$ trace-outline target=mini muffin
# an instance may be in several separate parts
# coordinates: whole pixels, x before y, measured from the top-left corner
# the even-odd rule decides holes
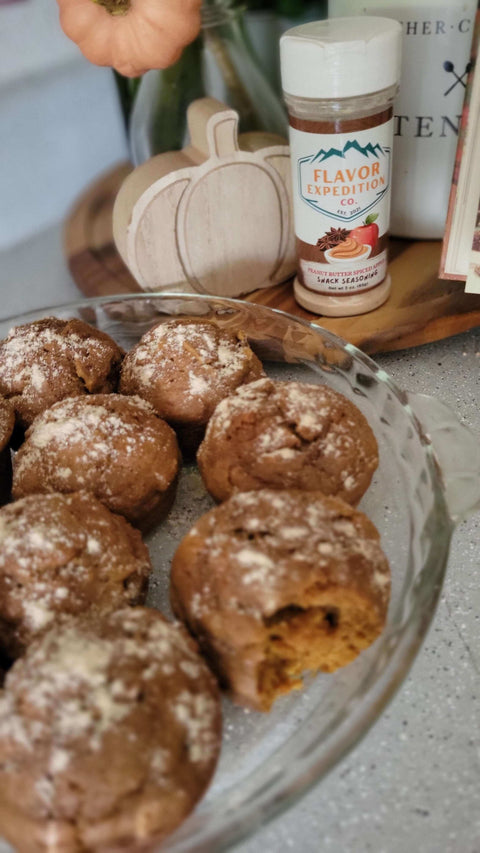
[[[206,789],[215,768],[220,746],[221,717],[217,684],[182,626],[168,623],[158,612],[141,607],[98,616],[94,620],[70,621],[38,638],[9,672],[0,705],[0,832],[21,852],[53,850],[74,853],[81,851],[136,851],[152,849],[186,817]]]
[[[326,386],[264,379],[239,389],[219,404],[211,418],[203,441],[196,457],[207,490],[219,502],[235,493],[263,488],[320,490],[328,495],[336,495],[355,506],[368,487],[378,463],[378,451],[376,439],[365,417],[346,397]]]
[[[69,398],[54,405],[36,418],[14,460],[13,495],[18,498],[34,493],[69,492],[83,490],[91,492],[111,510],[124,516],[133,523],[146,528],[168,509],[172,501],[179,464],[179,452],[175,433],[155,412],[149,404],[139,398],[110,394]]]
[[[13,328],[6,339],[0,343],[0,393],[9,398],[15,409],[17,426],[23,431],[30,425],[35,417],[56,402],[68,397],[93,393],[108,393],[116,390],[123,352],[109,335],[78,319],[64,320],[50,317]]]
[[[172,425],[178,434],[181,447],[188,454],[196,450],[205,430],[205,426],[217,404],[239,386],[253,381],[265,375],[262,364],[252,351],[243,332],[234,333],[221,329],[213,323],[202,320],[168,321],[149,330],[126,356],[122,366],[120,385],[120,392],[127,394],[137,394],[151,403],[159,415]]]
[[[179,545],[172,562],[171,599],[174,611],[194,635],[221,682],[237,703],[266,712],[280,695],[302,686],[302,672],[332,672],[350,662],[376,639],[384,627],[390,592],[390,571],[374,524],[362,513],[338,498],[327,497],[319,492],[263,490],[236,495],[201,517]]]
[[[14,410],[12,404],[7,400],[0,397],[0,505],[2,505],[10,499],[12,480],[12,468],[10,446],[10,440],[12,436],[15,420]]]
[[[53,624],[60,614],[78,614],[94,608],[110,610],[144,602],[151,566],[148,550],[139,533],[122,517],[112,513],[92,495],[84,493],[31,495],[0,509],[0,647],[12,660],[22,654],[35,637]]]

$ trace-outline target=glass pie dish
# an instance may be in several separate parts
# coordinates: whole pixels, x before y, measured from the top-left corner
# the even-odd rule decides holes
[[[151,325],[173,317],[193,316],[213,319],[225,329],[244,331],[271,378],[324,383],[347,396],[363,411],[377,437],[381,464],[360,506],[376,525],[392,569],[392,593],[386,628],[380,638],[350,665],[332,674],[306,678],[304,689],[279,699],[269,714],[248,712],[224,699],[223,749],[212,785],[194,813],[161,848],[172,853],[225,850],[291,804],[330,770],[374,723],[407,674],[433,616],[446,569],[451,536],[457,522],[480,504],[480,450],[477,440],[442,403],[430,397],[409,394],[399,389],[384,371],[360,351],[322,328],[281,312],[237,300],[186,294],[148,294],[86,300],[46,309],[0,321],[0,339],[6,336],[11,327],[47,316],[81,318],[111,335],[125,349],[131,348]],[[175,502],[166,520],[146,538],[154,566],[148,602],[170,616],[168,597],[170,561],[178,543],[196,519],[213,505],[194,464],[184,464]],[[0,853],[9,849],[0,842]]]

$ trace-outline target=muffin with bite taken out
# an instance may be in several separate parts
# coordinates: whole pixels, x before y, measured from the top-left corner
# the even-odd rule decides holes
[[[175,615],[187,625],[225,688],[236,703],[266,712],[282,694],[301,687],[304,672],[331,672],[351,662],[379,636],[385,624],[390,592],[390,570],[375,526],[364,514],[337,498],[310,491],[266,489],[236,494],[201,517],[180,543],[172,561],[171,600]]]

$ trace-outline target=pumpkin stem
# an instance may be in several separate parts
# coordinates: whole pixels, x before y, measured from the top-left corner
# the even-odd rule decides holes
[[[130,8],[130,0],[91,0],[106,9],[113,16],[126,14]]]

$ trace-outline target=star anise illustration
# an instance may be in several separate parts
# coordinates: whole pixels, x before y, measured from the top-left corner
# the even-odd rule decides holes
[[[346,240],[349,235],[349,230],[341,227],[337,228],[333,227],[323,235],[325,236],[319,238],[316,245],[321,251],[325,251],[338,245],[342,242]]]

